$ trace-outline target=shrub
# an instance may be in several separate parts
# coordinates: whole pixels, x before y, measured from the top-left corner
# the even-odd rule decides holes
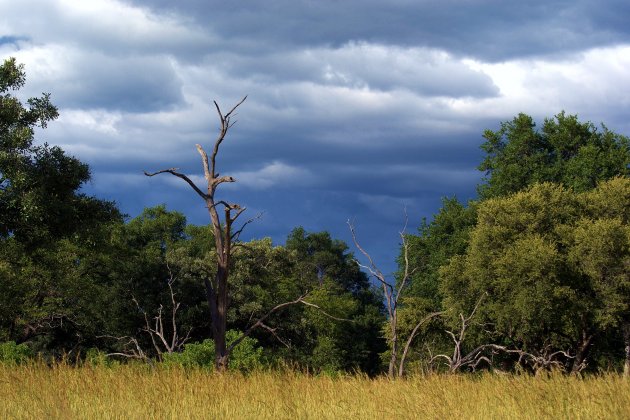
[[[18,364],[26,362],[32,355],[31,349],[25,344],[17,344],[13,341],[9,341],[4,343],[0,343],[0,363],[14,364]]]
[[[214,369],[215,350],[214,341],[209,338],[200,343],[191,343],[184,345],[184,350],[179,353],[162,354],[163,362],[167,365],[175,365],[187,368],[201,367],[208,369]],[[252,337],[247,337],[233,349],[229,359],[229,369],[234,371],[249,372],[263,367],[263,349],[258,346],[258,341]],[[238,338],[241,334],[239,331],[231,330],[226,333],[226,338],[228,345]]]

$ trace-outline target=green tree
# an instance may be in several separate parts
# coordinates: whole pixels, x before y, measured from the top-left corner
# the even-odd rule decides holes
[[[57,110],[51,103],[49,94],[29,99],[25,106],[12,94],[25,84],[24,66],[16,64],[15,59],[8,59],[0,67],[0,301],[0,337],[19,342],[30,341],[36,350],[71,349],[93,336],[99,322],[89,316],[99,313],[106,307],[107,281],[88,261],[94,262],[102,244],[106,244],[110,225],[120,223],[123,219],[114,205],[80,193],[78,188],[89,179],[89,168],[78,160],[65,154],[60,148],[34,144],[35,128],[44,128],[59,115]]]
[[[299,283],[305,285],[313,291],[308,300],[317,304],[326,312],[310,311],[305,312],[302,319],[302,336],[295,338],[303,343],[300,351],[302,363],[314,369],[332,370],[361,370],[370,374],[376,374],[380,369],[379,353],[385,350],[386,344],[380,333],[381,326],[384,321],[382,295],[371,285],[367,276],[360,270],[346,244],[342,241],[333,239],[328,232],[306,232],[301,226],[289,233],[285,247],[294,254],[295,262],[294,275]],[[342,320],[347,319],[351,321],[341,321],[330,318],[326,313]]]
[[[478,322],[496,335],[488,336],[477,330],[476,344],[489,340],[539,355],[546,355],[569,348],[574,357],[572,364],[574,370],[582,368],[597,337],[620,327],[628,315],[628,229],[626,208],[630,207],[630,179],[617,178],[602,184],[592,192],[578,193],[556,184],[537,184],[512,196],[489,199],[479,204],[477,224],[471,235],[470,244],[465,255],[455,257],[441,269],[441,285],[446,307],[453,308],[453,314],[470,313],[479,295],[488,294],[478,310]]]
[[[486,130],[484,134],[485,142],[481,147],[487,154],[478,169],[486,173],[486,177],[478,189],[481,199],[505,195],[516,192],[536,182],[552,182],[561,184],[579,191],[583,191],[594,188],[599,181],[609,179],[620,175],[625,176],[630,175],[630,143],[628,138],[610,131],[603,124],[599,130],[590,122],[583,123],[579,122],[576,115],[567,115],[563,111],[553,118],[546,119],[540,131],[536,130],[536,125],[531,117],[521,113],[511,121],[501,123],[499,131]]]
[[[46,128],[47,124],[57,118],[58,112],[50,101],[50,94],[28,99],[26,108],[11,92],[24,86],[25,80],[23,65],[18,65],[12,57],[5,61],[0,70],[0,215],[0,238],[14,237],[25,244],[37,246],[49,239],[71,236],[78,231],[87,231],[103,221],[119,219],[119,215],[114,205],[79,193],[79,187],[90,179],[89,167],[75,158],[66,155],[59,147],[41,146],[34,145],[34,134],[37,127]]]
[[[487,153],[479,167],[486,175],[483,183],[478,186],[480,200],[470,202],[465,206],[454,199],[444,199],[442,207],[430,223],[423,222],[417,235],[409,235],[410,253],[410,263],[413,271],[408,296],[420,298],[423,306],[428,298],[435,310],[442,308],[443,298],[441,291],[439,269],[458,256],[466,252],[471,231],[477,222],[476,208],[478,203],[493,197],[505,196],[526,188],[536,182],[556,182],[578,191],[586,191],[593,188],[600,181],[629,174],[630,148],[627,137],[612,132],[603,126],[598,130],[592,123],[580,123],[576,117],[561,113],[553,118],[545,120],[541,130],[537,130],[532,118],[524,114],[520,114],[512,120],[502,123],[498,131],[486,130],[484,134],[485,141],[481,148]],[[434,337],[426,337],[435,345],[440,346],[439,340]],[[404,307],[400,310],[415,312],[414,308]],[[479,297],[471,297],[472,302]]]

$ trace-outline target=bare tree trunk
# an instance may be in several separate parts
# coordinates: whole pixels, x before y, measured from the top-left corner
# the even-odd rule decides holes
[[[622,326],[625,350],[625,356],[623,372],[624,377],[630,377],[630,322],[625,321]]]
[[[581,339],[579,343],[573,365],[572,366],[571,373],[578,373],[585,368],[586,364],[585,361],[588,355],[590,349],[590,345],[594,336],[593,334],[589,334],[586,330],[583,330]]]
[[[232,125],[231,118],[235,110],[246,100],[246,96],[224,115],[218,104],[214,102],[220,121],[220,130],[209,157],[201,145],[197,144],[196,148],[202,159],[204,174],[206,182],[206,192],[202,191],[187,175],[179,172],[177,168],[172,168],[145,174],[150,177],[163,173],[169,173],[185,181],[204,201],[208,210],[213,230],[217,262],[215,275],[213,279],[207,278],[203,280],[206,291],[206,298],[209,305],[213,337],[215,345],[215,367],[220,373],[227,369],[229,356],[233,348],[256,328],[260,327],[270,329],[261,322],[272,313],[288,305],[302,303],[311,306],[317,306],[304,301],[303,296],[294,301],[278,305],[256,322],[238,339],[228,346],[226,340],[229,280],[229,272],[231,261],[233,244],[237,243],[244,228],[255,219],[248,220],[237,230],[233,232],[232,228],[235,221],[245,210],[241,205],[229,203],[223,200],[215,201],[215,193],[218,186],[222,183],[231,183],[236,181],[232,176],[222,176],[217,172],[216,161],[220,146]],[[220,217],[217,206],[222,206],[224,213],[223,218]]]
[[[393,335],[391,343],[391,355],[389,364],[388,369],[388,376],[392,379],[395,375],[396,371],[396,367],[398,347],[398,341],[397,332],[395,328],[393,328]],[[397,325],[396,320],[394,319],[391,325]]]
[[[398,287],[394,284],[387,281],[386,277],[376,265],[370,254],[362,248],[357,239],[354,226],[349,219],[347,222],[355,245],[368,261],[370,265],[364,265],[357,261],[356,262],[358,266],[368,271],[382,286],[385,298],[385,303],[389,318],[388,322],[391,333],[390,346],[391,354],[388,369],[388,377],[395,378],[397,361],[399,347],[398,338],[397,310],[401,295],[412,273],[409,268],[409,262],[408,255],[409,247],[405,234],[407,223],[407,217],[405,217],[405,224],[403,229],[399,234],[402,241],[402,248],[404,260],[404,271],[402,278]]]

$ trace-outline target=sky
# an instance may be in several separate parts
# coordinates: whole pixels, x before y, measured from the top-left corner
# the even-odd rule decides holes
[[[218,172],[237,178],[237,183],[221,185],[216,197],[247,206],[246,218],[262,213],[262,218],[248,227],[244,239],[270,237],[279,245],[296,225],[313,232],[325,230],[352,246],[346,220],[353,219],[360,242],[385,272],[394,271],[406,209],[409,233],[415,231],[424,217],[429,219],[439,210],[442,197],[456,196],[463,201],[473,199],[483,174],[476,169],[481,160],[482,133],[523,112],[540,122],[562,111],[630,136],[630,4],[627,0],[571,1],[441,0],[247,0],[232,2],[209,0],[0,0],[0,59],[14,57],[26,66],[27,84],[18,94],[25,99],[48,91],[61,116],[37,135],[37,141],[57,145],[90,165],[93,177],[84,192],[118,203],[123,212],[134,218],[146,207],[162,204],[185,214],[191,224],[208,223],[208,215],[200,198],[181,180],[166,174],[147,179],[142,172],[175,167],[201,183],[203,171],[195,143],[211,148],[219,127],[213,100],[227,110],[247,94],[218,156]]]

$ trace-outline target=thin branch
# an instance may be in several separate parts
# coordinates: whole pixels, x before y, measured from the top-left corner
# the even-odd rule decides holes
[[[237,339],[233,341],[227,349],[227,354],[230,354],[232,350],[254,331],[254,330],[262,325],[266,319],[274,313],[288,306],[294,305],[302,302],[304,298],[308,295],[308,292],[293,301],[285,302],[277,305],[270,310],[264,315],[260,318],[251,326],[244,331]]]
[[[276,332],[277,328],[272,328],[261,322],[260,327],[260,328],[264,329],[271,333],[277,340],[287,348],[291,348],[291,344],[285,340],[280,337]]]
[[[348,218],[347,223],[351,232],[352,238],[355,245],[364,256],[369,260],[370,266],[369,270],[378,278],[378,280],[389,285],[385,280],[385,276],[383,274],[378,268],[374,262],[370,254],[365,251],[361,246],[356,238],[356,234],[354,226]]]
[[[402,242],[404,261],[404,272],[401,284],[398,288],[394,302],[397,305],[400,295],[404,288],[409,278],[409,267],[408,248],[408,244],[405,235],[406,230],[408,222],[408,216],[407,211],[405,206],[404,212],[405,216],[405,223],[403,228],[401,232],[399,232]]]
[[[149,177],[152,177],[159,174],[164,173],[169,173],[177,177],[182,179],[188,183],[192,187],[195,192],[205,200],[208,198],[207,194],[203,193],[190,178],[183,174],[175,171],[179,168],[171,168],[169,169],[161,170],[156,172],[150,173],[144,170],[144,174]]]
[[[230,118],[232,114],[247,98],[246,95],[242,100],[237,103],[229,112],[223,115],[217,102],[213,101],[219,117],[221,122],[221,126],[219,134],[215,142],[211,157],[211,161],[210,172],[213,178],[217,177],[216,170],[216,157],[218,153],[219,148],[225,137],[229,129],[233,124],[230,124]]]
[[[247,225],[248,225],[261,218],[262,218],[263,212],[259,212],[255,217],[249,219],[245,222],[243,224],[238,230],[231,235],[231,239],[234,243],[238,241],[241,234]]]
[[[127,342],[122,346],[127,347],[133,344],[133,348],[127,352],[117,352],[107,353],[106,356],[120,356],[128,358],[140,359],[141,360],[148,361],[149,359],[144,352],[140,346],[138,342],[134,337],[126,336],[119,337],[108,335],[102,335],[95,338],[110,338],[119,341],[127,340]]]
[[[443,315],[447,311],[441,311],[439,312],[433,312],[427,315],[418,322],[412,331],[406,343],[400,360],[399,369],[399,376],[402,377],[404,372],[404,366],[405,360],[412,342],[415,337],[417,332],[422,325],[426,322],[438,316]]]
[[[232,113],[247,99],[247,95],[244,97],[235,105],[233,107],[225,116],[226,119],[229,119]]]
[[[334,320],[347,322],[351,322],[353,323],[357,321],[353,320],[344,318],[339,318],[329,314],[325,311],[319,306],[315,304],[302,300],[301,303],[307,306],[313,307],[317,309],[324,315]]]

